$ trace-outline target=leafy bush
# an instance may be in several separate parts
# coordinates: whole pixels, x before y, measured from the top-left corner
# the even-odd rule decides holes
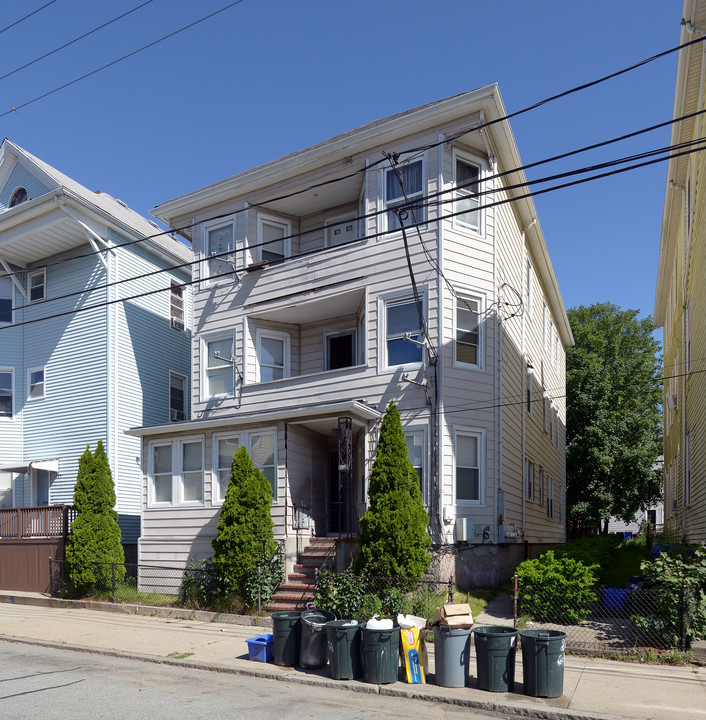
[[[316,584],[315,601],[316,607],[332,612],[337,618],[346,619],[360,619],[361,606],[365,592],[365,580],[354,575],[351,566],[342,573],[336,574],[324,568],[319,571]]]
[[[252,588],[252,575],[263,558],[271,558],[276,548],[273,532],[273,522],[271,518],[272,491],[269,482],[251,460],[245,447],[241,445],[234,455],[228,489],[220,511],[216,537],[212,542],[214,553],[213,562],[215,570],[224,583],[222,594],[236,593],[245,598],[248,594],[246,587],[249,583]]]
[[[536,559],[524,561],[517,567],[520,612],[536,620],[566,624],[578,624],[589,616],[596,601],[594,587],[599,566],[594,564],[588,566],[569,557],[556,558],[554,551],[548,551]]]
[[[77,513],[66,541],[65,558],[65,570],[69,592],[74,595],[86,595],[96,587],[111,587],[112,581],[121,582],[125,576],[124,551],[121,542],[121,532],[117,522],[117,513],[114,509],[116,498],[112,476],[103,443],[99,440],[94,454],[88,446],[80,458],[73,500]]]
[[[383,615],[383,602],[377,594],[373,593],[369,593],[363,596],[358,616],[358,619],[363,620],[367,620],[371,618],[375,615]]]
[[[284,581],[285,573],[283,554],[281,552],[276,554],[274,559],[263,553],[257,565],[249,571],[246,577],[244,591],[244,599],[249,607],[257,607],[258,597],[263,606],[270,601],[278,585]]]
[[[686,554],[664,552],[653,562],[643,562],[642,571],[652,582],[651,594],[654,599],[654,608],[652,612],[634,617],[635,624],[643,631],[653,633],[659,637],[666,646],[673,646],[677,644],[682,604],[682,591],[684,595],[684,625],[686,646],[690,646],[691,641],[706,638],[706,594],[703,590],[706,586],[706,548],[702,545],[695,548],[688,548]]]
[[[421,578],[430,564],[429,548],[431,541],[427,531],[428,517],[424,508],[418,477],[409,459],[398,408],[391,402],[382,421],[377,449],[370,476],[369,491],[369,507],[360,521],[360,552],[356,561],[355,570],[360,574],[375,575],[388,578]]]

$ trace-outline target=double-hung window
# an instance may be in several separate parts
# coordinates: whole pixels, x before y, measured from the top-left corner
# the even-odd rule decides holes
[[[290,339],[287,334],[274,331],[257,330],[256,339],[256,348],[258,368],[258,382],[265,382],[283,379],[289,377],[290,366],[289,362],[290,348]]]
[[[29,296],[29,302],[37,302],[45,299],[46,295],[46,269],[40,269],[42,270],[33,271],[28,274]]]
[[[287,221],[268,216],[260,215],[258,218],[258,245],[259,253],[257,254],[260,260],[270,262],[274,262],[282,260],[291,255],[291,224]]]
[[[149,500],[151,505],[199,505],[203,503],[203,476],[204,472],[203,451],[203,440],[199,439],[185,438],[163,443],[157,442],[150,444],[150,493]]]
[[[526,458],[525,463],[525,498],[530,501],[534,501],[535,495],[535,469],[534,462]]]
[[[455,199],[454,210],[455,225],[478,232],[481,228],[480,193],[480,186],[481,170],[480,166],[465,159],[457,156],[455,157],[454,172]]]
[[[177,373],[170,372],[169,406],[170,410],[170,421],[182,421],[186,419],[186,377]]]
[[[424,187],[424,169],[422,159],[385,170],[385,206],[387,210],[387,230],[396,230],[400,228],[401,224],[395,209],[404,206],[407,216],[404,222],[405,226],[423,222],[427,218],[423,201]]]
[[[38,367],[36,368],[31,368],[27,371],[28,385],[28,400],[35,400],[45,398],[45,371],[43,367]]]
[[[13,387],[14,385],[13,370],[9,369],[0,369],[0,418],[13,418]]]
[[[482,482],[483,468],[483,432],[474,430],[456,429],[454,435],[455,477],[455,495],[456,503],[462,505],[477,505],[483,503],[483,486]]]
[[[481,304],[479,298],[461,295],[456,296],[455,360],[457,363],[478,368],[482,367],[481,328],[480,323]]]
[[[213,469],[214,485],[212,489],[213,502],[220,503],[225,499],[231,475],[231,468],[234,454],[242,444],[246,447],[253,463],[269,482],[272,490],[273,500],[277,501],[277,462],[276,457],[275,432],[270,430],[244,432],[238,435],[228,435],[214,436],[213,444],[214,450]]]
[[[423,359],[423,328],[422,317],[424,313],[424,299],[420,298],[422,314],[414,297],[408,296],[401,298],[391,298],[384,301],[385,346],[386,350],[385,367],[390,367],[409,364],[421,363]]]
[[[213,466],[214,476],[214,485],[212,489],[213,501],[217,503],[224,501],[227,491],[231,476],[231,469],[234,455],[240,444],[240,438],[237,436],[214,436],[214,445],[215,453]]]
[[[231,222],[214,227],[206,227],[204,241],[206,262],[203,271],[202,282],[209,284],[223,281],[233,277],[233,270],[232,263],[234,259],[234,226]]]
[[[233,354],[233,335],[204,340],[205,370],[203,398],[232,396],[234,392],[234,369],[231,361]]]
[[[427,501],[426,472],[426,434],[424,429],[405,430],[404,435],[408,453],[408,457],[419,479],[419,485],[425,504]]]
[[[11,277],[4,276],[6,277],[0,277],[0,325],[12,323],[13,289]]]

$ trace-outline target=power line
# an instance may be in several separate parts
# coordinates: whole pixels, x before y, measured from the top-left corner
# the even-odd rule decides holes
[[[42,6],[24,16],[16,21],[13,22],[0,30],[0,34],[19,24],[20,23],[36,14],[50,5],[57,1],[55,0],[51,0]]]
[[[483,210],[531,197],[593,181],[636,169],[642,168],[659,162],[686,155],[706,149],[706,144],[702,145],[700,143],[698,147],[688,149],[676,154],[671,154],[665,157],[654,158],[650,160],[625,167],[616,169],[603,173],[542,189],[526,193],[513,197],[509,197],[479,205],[476,210]],[[195,260],[168,268],[161,269],[144,274],[146,275],[135,276],[94,288],[87,289],[76,293],[72,293],[64,297],[83,292],[89,292],[100,287],[107,287],[120,284],[127,282],[132,282],[153,275],[190,266],[213,259],[221,257],[226,257],[241,252],[270,244],[273,242],[281,242],[281,237],[276,240],[253,244],[242,250],[229,250],[215,254],[206,258]],[[336,247],[341,247],[372,238],[387,236],[399,232],[399,229],[394,228],[359,237],[338,246]],[[324,247],[293,255],[278,261],[274,261],[269,264],[281,264],[283,262],[314,255],[330,249],[329,247]],[[158,233],[156,235],[115,246],[99,251],[101,253],[120,248],[148,239],[162,235],[167,233]],[[459,215],[467,214],[468,210],[465,209],[441,215],[438,219],[443,221]],[[95,255],[99,253],[92,252],[81,255],[77,255],[71,258],[60,261],[61,263]],[[218,275],[214,275],[200,280],[205,281],[229,275],[237,275],[236,270]],[[557,178],[569,175],[581,174],[588,171],[582,168],[577,170],[551,177]],[[359,219],[380,215],[391,211],[387,208],[362,216]],[[429,221],[425,220],[415,221],[410,225],[406,226],[408,229],[413,227],[418,229]],[[70,313],[62,313],[58,315],[49,315],[42,318],[35,319],[27,322],[36,322],[44,319],[48,319]],[[13,327],[17,327],[27,323],[22,322],[0,327],[0,331]],[[530,182],[510,186],[514,189],[530,186]],[[233,213],[228,213],[224,217],[230,217]],[[608,166],[619,161],[611,161]],[[52,298],[48,298],[46,302],[52,301]],[[42,267],[47,267],[52,264],[47,264]],[[547,180],[541,180],[535,182],[542,182]],[[444,203],[432,203],[438,205]],[[678,145],[677,148],[684,146]],[[288,238],[296,237],[293,235]],[[692,143],[686,143],[687,146]],[[193,282],[185,284],[193,284]]]
[[[27,68],[44,59],[64,49],[89,36],[121,19],[154,1],[155,0],[146,0],[145,2],[98,26],[46,53],[0,76],[1,81],[22,70]]]
[[[0,114],[0,118],[4,117],[58,92],[100,72],[142,52],[199,24],[243,2],[243,0],[236,0],[229,4],[149,43],[114,60],[102,66],[84,74],[62,85],[44,93],[30,100],[15,106],[11,106],[11,109]]]

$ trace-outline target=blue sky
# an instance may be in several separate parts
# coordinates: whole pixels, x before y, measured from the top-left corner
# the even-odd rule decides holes
[[[144,215],[160,203],[379,118],[497,81],[508,113],[633,64],[679,44],[681,0],[534,0],[499,0],[483,3],[466,0],[338,0],[244,0],[224,12],[67,88],[1,117],[0,133],[89,188],[110,193]],[[652,315],[667,164],[661,164],[535,198],[539,215],[566,307],[608,301]],[[671,119],[677,58],[673,54],[630,73],[511,120],[521,157],[526,164]],[[0,115],[229,4],[229,0],[153,0],[132,14],[66,49],[0,80]],[[55,0],[47,8],[0,34],[0,77],[138,5],[145,0]],[[528,172],[529,179],[668,145],[669,128],[608,149]],[[3,14],[0,30],[48,1],[25,0]]]

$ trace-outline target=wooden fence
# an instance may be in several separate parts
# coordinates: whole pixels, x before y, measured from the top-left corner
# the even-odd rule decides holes
[[[74,506],[57,505],[51,506],[0,509],[0,590],[9,591],[50,592],[50,575],[49,558],[63,561],[65,544],[70,525],[76,515]]]

